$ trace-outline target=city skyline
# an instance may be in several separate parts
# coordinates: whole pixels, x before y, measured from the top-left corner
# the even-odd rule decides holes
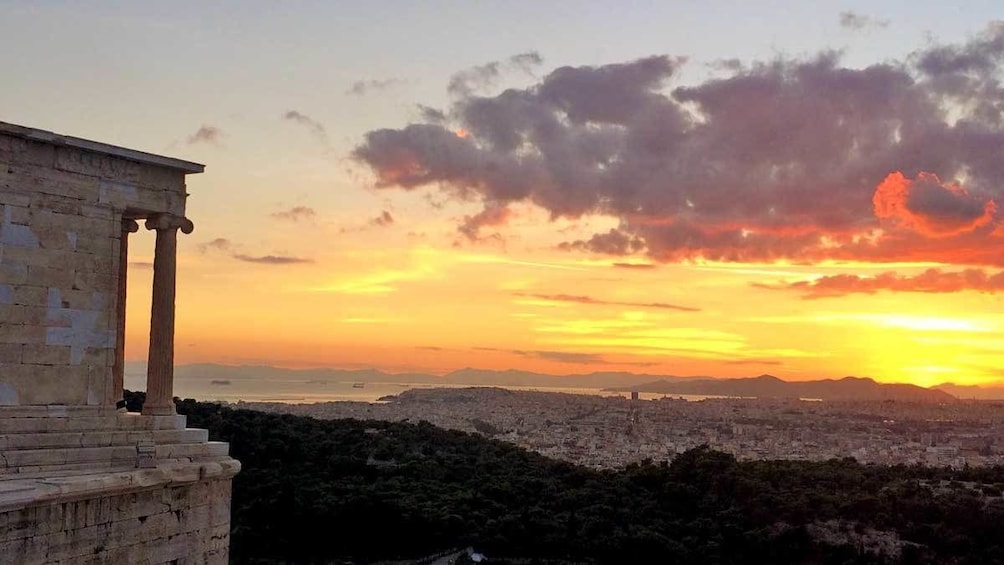
[[[617,12],[603,3],[441,5],[442,11],[377,3],[306,4],[294,13],[280,13],[270,4],[163,7],[110,3],[88,5],[1,3],[0,47],[34,45],[33,57],[6,62],[12,87],[0,93],[0,120],[206,163],[206,174],[190,177],[188,209],[196,232],[179,240],[177,361],[447,372],[464,366],[560,373],[599,371],[740,377],[763,373],[809,379],[858,375],[886,382],[983,384],[1002,381],[1001,238],[997,197],[1003,189],[1000,89],[1004,30],[991,2],[975,4],[963,13],[946,7],[843,3],[811,8],[632,4]],[[152,236],[142,230],[132,239],[126,356],[141,361],[148,329]]]

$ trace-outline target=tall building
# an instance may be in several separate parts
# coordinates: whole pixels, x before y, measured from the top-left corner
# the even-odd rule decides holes
[[[177,232],[191,233],[194,224],[185,217],[186,175],[203,172],[203,165],[0,122],[0,561],[22,563],[226,563],[228,559],[231,479],[241,468],[225,443],[209,442],[206,430],[186,428],[185,417],[176,414],[172,403]],[[116,410],[122,399],[128,238],[142,226],[156,233],[146,404],[141,414]]]

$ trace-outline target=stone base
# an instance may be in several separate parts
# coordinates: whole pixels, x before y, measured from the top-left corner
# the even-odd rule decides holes
[[[240,463],[229,457],[227,443],[208,441],[207,430],[187,428],[184,415],[155,416],[117,413],[112,407],[65,406],[32,406],[0,408],[0,564],[161,564],[226,564],[228,559],[231,478],[240,470]]]
[[[208,478],[197,463],[194,469],[148,469],[125,473],[60,478],[59,483],[44,485],[50,481],[11,481],[4,485],[0,497],[8,502],[8,509],[0,511],[0,562],[23,564],[186,564],[226,564],[228,560],[231,481],[235,468]],[[19,508],[9,507],[15,498],[21,498]],[[195,478],[194,482],[177,482],[177,478]]]

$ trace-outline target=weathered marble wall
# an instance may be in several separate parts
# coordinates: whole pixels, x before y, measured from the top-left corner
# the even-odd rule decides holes
[[[184,172],[107,155],[10,135],[0,130],[0,405],[34,405],[43,404],[94,405],[113,404],[112,369],[115,359],[117,291],[119,272],[119,246],[123,213],[132,216],[166,212],[184,216],[185,195]]]
[[[217,480],[124,493],[108,493],[104,496],[60,503],[42,504],[0,514],[0,562],[24,564],[149,564],[172,563],[178,565],[226,564],[228,559],[231,480]]]

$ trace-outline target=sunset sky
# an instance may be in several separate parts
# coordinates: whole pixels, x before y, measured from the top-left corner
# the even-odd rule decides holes
[[[189,177],[188,211],[197,229],[179,240],[177,361],[444,372],[466,366],[562,373],[618,371],[683,375],[749,376],[767,372],[788,379],[869,376],[881,381],[980,384],[1004,380],[1004,18],[1000,0],[965,2],[778,2],[15,2],[0,0],[0,120],[205,163],[206,173]],[[143,230],[131,239],[127,358],[146,358],[153,236]]]

